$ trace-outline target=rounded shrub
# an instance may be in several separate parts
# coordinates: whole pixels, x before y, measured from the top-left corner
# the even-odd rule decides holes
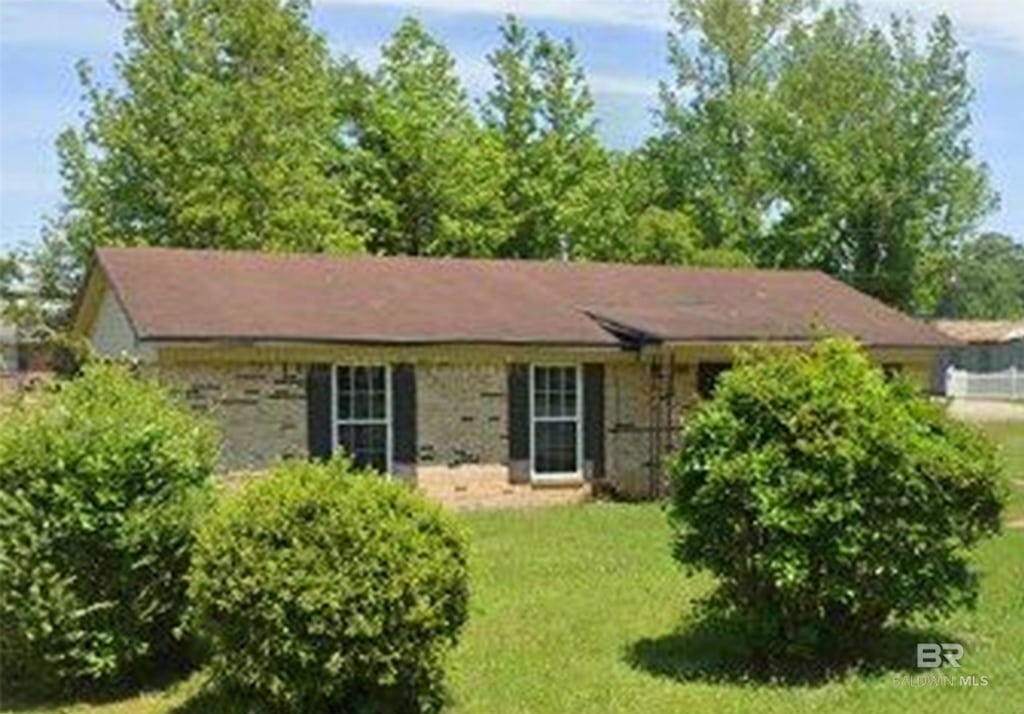
[[[973,604],[977,591],[977,577],[969,566],[969,549],[984,537],[997,532],[1001,507],[1000,470],[994,448],[975,431],[947,417],[942,407],[917,394],[910,382],[888,378],[852,340],[827,340],[808,350],[758,350],[744,355],[737,366],[722,379],[713,396],[686,421],[678,452],[668,465],[672,489],[671,518],[676,529],[675,558],[687,566],[717,575],[717,589],[707,603],[715,614],[732,617],[768,642],[810,647],[877,633],[887,621],[903,619],[917,613],[942,614],[958,606]]]
[[[466,620],[468,592],[465,547],[461,532],[450,517],[404,486],[373,474],[354,472],[349,462],[339,458],[327,464],[287,463],[227,496],[215,507],[198,531],[189,587],[193,610],[189,622],[210,648],[212,680],[221,688],[275,711],[406,711],[430,709],[440,704],[443,659]]]
[[[49,391],[28,395],[20,404],[0,412],[0,632],[4,679],[42,686],[112,680],[141,672],[146,666],[181,654],[173,632],[180,623],[186,604],[185,581],[193,524],[216,460],[216,436],[207,424],[179,405],[156,383],[133,377],[125,367],[93,364],[74,380],[59,383]]]

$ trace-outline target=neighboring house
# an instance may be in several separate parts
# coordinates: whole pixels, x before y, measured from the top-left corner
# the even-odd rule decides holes
[[[0,318],[0,392],[18,391],[32,386],[52,372],[52,351],[45,343],[26,337],[15,325]]]
[[[181,386],[192,405],[214,411],[224,431],[226,467],[255,470],[281,458],[325,457],[340,446],[360,461],[410,481],[436,496],[456,501],[475,492],[551,491],[582,494],[595,487],[635,496],[653,495],[662,487],[661,460],[675,442],[680,418],[732,360],[734,347],[754,343],[805,343],[829,331],[851,334],[863,341],[881,363],[908,371],[926,384],[939,349],[951,342],[934,330],[818,272],[707,269],[531,261],[313,256],[139,248],[101,248],[77,308],[75,328],[103,355],[129,355]]]
[[[942,351],[934,380],[937,387],[948,397],[1024,400],[1024,321],[939,320],[934,323],[935,328],[962,344]]]

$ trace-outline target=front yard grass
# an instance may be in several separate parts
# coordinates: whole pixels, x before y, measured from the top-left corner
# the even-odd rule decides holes
[[[1024,523],[1024,423],[992,423],[979,426],[995,442],[1000,446],[1007,472],[1009,497],[1005,514],[1005,521],[1013,523]]]
[[[829,679],[788,683],[741,677],[720,654],[725,641],[691,633],[690,600],[705,593],[710,584],[706,577],[685,577],[669,556],[669,528],[661,506],[598,503],[580,507],[467,514],[464,518],[472,537],[471,567],[473,592],[470,622],[449,666],[452,704],[445,710],[454,714],[625,712],[841,712],[1017,712],[1024,697],[1024,530],[1011,529],[979,548],[977,563],[984,577],[977,610],[921,623],[921,630],[908,630],[864,647],[885,656],[869,660],[864,669]],[[111,703],[35,709],[35,713],[147,714],[224,712],[226,704],[201,697],[202,674],[156,693]],[[916,676],[914,643],[931,635],[965,645],[961,669],[942,669],[958,686],[897,686],[893,674]],[[1024,478],[1024,425],[993,425],[986,429],[1003,444],[1011,483],[1011,517],[1024,515],[1024,489],[1016,482]],[[959,686],[960,676],[988,677],[988,687]]]

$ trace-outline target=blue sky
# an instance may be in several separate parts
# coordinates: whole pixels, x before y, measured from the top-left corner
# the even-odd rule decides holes
[[[666,77],[665,46],[669,0],[417,0],[314,0],[314,24],[328,39],[335,52],[348,54],[372,65],[381,45],[404,14],[416,14],[451,48],[470,93],[478,97],[486,88],[490,78],[484,57],[497,43],[497,24],[506,12],[517,12],[533,26],[573,39],[579,48],[596,98],[601,132],[609,144],[620,147],[636,146],[649,132],[659,79]],[[109,77],[113,54],[118,50],[123,29],[118,14],[103,0],[0,0],[0,249],[37,241],[44,216],[53,213],[61,195],[54,141],[61,128],[76,122],[82,107],[74,66],[80,57],[90,61],[101,78]],[[985,225],[1024,240],[1024,0],[861,0],[868,13],[881,18],[890,12],[909,12],[924,23],[940,11],[950,12],[971,55],[971,74],[978,94],[974,107],[976,150],[991,169],[993,185],[1002,196],[1001,208]]]

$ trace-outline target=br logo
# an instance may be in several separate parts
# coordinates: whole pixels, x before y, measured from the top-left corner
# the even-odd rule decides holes
[[[959,660],[964,656],[964,649],[961,644],[949,643],[938,644],[934,643],[918,643],[917,648],[917,668],[937,668],[942,666],[944,658],[951,667],[960,668]]]

